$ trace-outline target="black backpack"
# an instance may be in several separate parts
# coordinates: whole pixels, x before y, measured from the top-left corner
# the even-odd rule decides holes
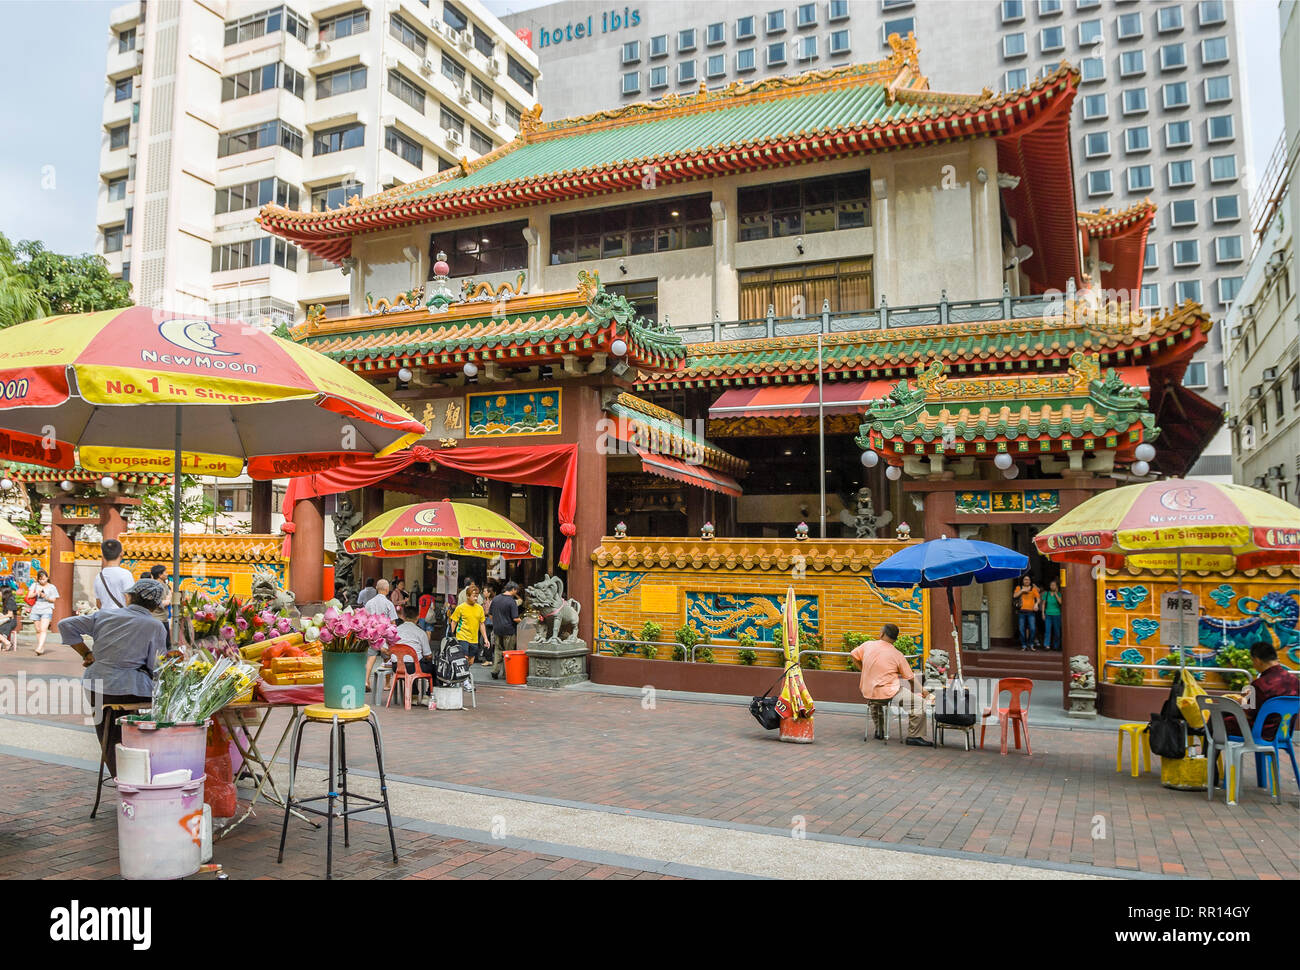
[[[791,668],[787,667],[775,683],[763,695],[752,698],[749,710],[751,714],[760,724],[764,729],[771,730],[778,728],[782,717],[775,709],[778,698],[770,696],[775,689],[780,685]]]
[[[454,639],[448,638],[442,642],[435,667],[435,676],[438,683],[443,686],[452,686],[462,683],[471,676],[466,655]]]
[[[1177,701],[1182,692],[1182,684],[1181,677],[1175,676],[1169,695],[1158,714],[1151,714],[1149,724],[1149,742],[1152,753],[1162,758],[1174,760],[1184,758],[1187,745],[1187,722],[1178,708]]]

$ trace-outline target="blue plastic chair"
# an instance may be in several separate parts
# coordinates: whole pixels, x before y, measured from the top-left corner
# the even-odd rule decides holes
[[[1269,699],[1257,712],[1252,733],[1258,743],[1271,746],[1278,752],[1277,760],[1280,772],[1280,751],[1287,751],[1298,786],[1300,786],[1300,771],[1294,749],[1295,726],[1300,718],[1300,696],[1282,696]],[[1256,755],[1257,783],[1259,787],[1271,787],[1270,760],[1265,755]],[[1263,728],[1270,714],[1281,715],[1273,740],[1267,740],[1262,737]]]

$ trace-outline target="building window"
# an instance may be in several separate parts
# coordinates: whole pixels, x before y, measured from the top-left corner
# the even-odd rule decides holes
[[[785,10],[775,10],[767,13],[765,19],[765,29],[768,34],[784,32],[786,28]]]
[[[1117,21],[1117,37],[1122,40],[1139,38],[1143,37],[1143,19],[1140,11],[1121,15]]]
[[[1199,250],[1199,240],[1195,239],[1176,240],[1173,245],[1173,264],[1177,267],[1184,267],[1198,265],[1200,261]]]
[[[1004,58],[1012,58],[1025,56],[1027,52],[1026,38],[1024,32],[1016,32],[1002,36],[1002,53]]]
[[[115,102],[119,102],[131,99],[133,88],[133,77],[128,77],[119,79],[114,82],[114,98]]]
[[[507,125],[516,131],[520,130],[521,124],[521,113],[519,109],[512,105],[507,103],[505,106],[505,110]]]
[[[491,138],[476,128],[471,125],[470,130],[469,144],[472,151],[479,155],[485,155],[492,151],[494,147]]]
[[[848,28],[834,31],[830,34],[829,51],[831,55],[845,54],[850,52],[850,32]]]
[[[1195,360],[1188,363],[1184,376],[1183,385],[1190,388],[1204,388],[1208,386],[1207,369],[1205,362]]]
[[[1202,302],[1202,290],[1200,280],[1185,280],[1176,282],[1174,286],[1175,305],[1181,305],[1189,300],[1198,304]]]
[[[1157,13],[1157,30],[1162,33],[1180,30],[1184,27],[1182,6],[1171,6],[1162,8]]]
[[[742,188],[738,190],[739,241],[810,234],[841,229],[863,228],[870,224],[869,172],[861,171],[847,175]]]
[[[1201,62],[1203,66],[1208,66],[1223,63],[1228,60],[1228,43],[1226,37],[1205,38],[1201,43]]]
[[[1225,264],[1240,262],[1244,259],[1242,238],[1239,234],[1229,236],[1220,236],[1215,239],[1215,258],[1217,263]]]
[[[1026,69],[1021,68],[1009,71],[1004,76],[1004,80],[1003,87],[1004,91],[1015,91],[1028,85],[1028,75]]]
[[[1231,100],[1232,94],[1231,77],[1227,75],[1206,78],[1204,82],[1204,99],[1207,104],[1215,104]]]
[[[622,77],[622,93],[625,95],[638,94],[641,90],[641,75],[639,71],[625,72]]]
[[[1170,202],[1170,224],[1175,227],[1196,225],[1198,220],[1196,199],[1184,199]]]
[[[828,7],[828,21],[833,23],[842,20],[846,19],[850,16],[848,0],[830,0]]]
[[[747,48],[736,51],[736,71],[740,73],[752,71],[756,69],[755,48]]]
[[[915,34],[915,17],[905,17],[884,21],[882,28],[882,45],[888,46],[888,38],[895,34],[904,39],[910,34]]]
[[[1061,0],[1038,0],[1038,12],[1039,16],[1046,16],[1055,15],[1061,13],[1063,8]]]
[[[334,209],[344,205],[352,198],[364,196],[363,184],[355,181],[341,181],[311,188],[310,203],[312,211],[324,211]]]
[[[796,9],[796,27],[803,28],[817,25],[817,7],[816,3],[805,3],[799,5]]]
[[[444,52],[441,57],[441,73],[450,80],[459,88],[463,86],[465,81],[466,73],[464,66]]]
[[[1112,191],[1112,179],[1110,170],[1096,170],[1087,173],[1087,192],[1090,197],[1110,195]]]
[[[1223,155],[1221,156],[1212,156],[1210,160],[1211,173],[1210,182],[1221,182],[1232,181],[1237,178],[1237,164],[1235,155]]]
[[[121,252],[124,244],[125,228],[124,224],[120,224],[115,226],[105,228],[104,233],[105,247],[104,251],[107,253]]]
[[[317,156],[360,147],[364,145],[364,125],[360,123],[349,124],[315,132],[313,136],[313,155]]]
[[[218,142],[218,157],[224,157],[260,148],[279,146],[301,156],[303,151],[303,136],[301,132],[282,121],[274,120],[263,124],[220,134]]]
[[[1130,192],[1150,191],[1153,187],[1152,169],[1150,165],[1139,165],[1127,168],[1127,187]]]
[[[459,8],[448,2],[444,2],[443,7],[443,19],[445,23],[457,32],[466,30],[469,24],[468,18]]]
[[[1234,125],[1232,115],[1226,114],[1225,115],[1213,116],[1207,119],[1207,138],[1209,142],[1214,143],[1234,140]]]
[[[1001,19],[1003,23],[1008,23],[1025,20],[1025,4],[1024,0],[1002,0],[1001,7]]]
[[[782,65],[786,63],[786,47],[785,42],[780,41],[767,44],[766,55],[766,62],[768,66]]]
[[[625,42],[622,46],[622,64],[632,64],[640,61],[640,41]]]
[[[745,40],[754,38],[756,32],[755,17],[751,15],[738,18],[736,22],[735,35],[735,40]]]
[[[341,39],[345,37],[366,32],[369,27],[369,11],[364,8],[355,10],[333,16],[320,21],[319,36],[320,42],[326,43]]]
[[[477,77],[471,74],[469,77],[471,95],[476,102],[488,109],[491,110],[493,103],[493,96],[492,89]]]
[[[1082,12],[1088,10],[1099,9],[1101,0],[1075,0],[1075,8],[1076,12]]]
[[[439,117],[439,121],[440,125],[445,131],[457,133],[463,141],[465,130],[465,124],[464,119],[445,106],[440,106]]]
[[[427,54],[427,40],[423,33],[400,16],[394,13],[390,15],[390,35],[416,54],[422,58]]]
[[[512,56],[507,54],[507,76],[529,94],[533,94],[534,84],[533,76],[526,67]]]
[[[696,49],[696,31],[693,27],[678,31],[678,38],[677,49],[679,53],[692,51]]]
[[[551,216],[550,226],[551,245],[550,264],[555,265],[712,246],[712,223],[709,194],[702,194],[665,200]]]
[[[1162,85],[1162,101],[1164,109],[1173,109],[1187,107],[1190,103],[1188,83],[1184,82],[1175,82]]]
[[[1190,146],[1192,142],[1192,130],[1190,121],[1178,121],[1165,124],[1165,142],[1166,148],[1177,148]]]
[[[1152,309],[1160,307],[1159,284],[1155,283],[1148,283],[1142,285],[1140,293],[1140,307],[1144,309]]]
[[[226,23],[224,27],[224,45],[228,46],[254,39],[283,29],[300,42],[306,43],[308,34],[308,20],[283,5]]]
[[[1240,219],[1239,197],[1235,195],[1215,196],[1212,201],[1212,214],[1214,223],[1236,221]]]
[[[872,263],[870,257],[799,265],[789,265],[738,272],[741,319],[760,319],[767,316],[769,306],[777,317],[791,317],[799,308],[819,310],[827,302],[832,312],[870,310],[874,304],[872,288]]]
[[[1140,49],[1122,52],[1120,56],[1120,77],[1128,77],[1141,75],[1145,74],[1145,52]]]
[[[1122,106],[1123,114],[1128,115],[1144,113],[1148,110],[1147,92],[1145,88],[1135,88],[1122,91]]]
[[[477,25],[473,26],[474,45],[476,50],[485,57],[490,59],[493,55],[495,51],[495,43],[491,36]]]
[[[384,146],[389,151],[397,155],[418,169],[423,169],[423,147],[393,126],[388,126],[385,130]]]
[[[1040,52],[1045,53],[1064,50],[1064,28],[1059,25],[1041,28],[1040,35]]]
[[[1083,116],[1085,120],[1093,120],[1107,117],[1108,113],[1107,98],[1105,94],[1096,94],[1083,97]]]
[[[1125,149],[1128,154],[1142,153],[1150,150],[1149,128],[1145,126],[1136,126],[1125,129]]]
[[[211,269],[212,273],[243,269],[259,265],[275,265],[296,272],[297,258],[297,248],[285,240],[264,236],[256,239],[213,247]]]
[[[726,70],[725,65],[725,54],[715,54],[709,56],[706,61],[706,76],[709,78],[716,78],[724,75]]]
[[[118,33],[118,53],[126,53],[134,50],[136,45],[136,28],[132,27],[123,30]]]
[[[1081,80],[1085,83],[1105,80],[1105,63],[1102,57],[1086,57],[1081,59]]]
[[[110,150],[114,150],[127,147],[129,140],[129,123],[125,123],[108,129]]]
[[[1102,23],[1099,18],[1082,22],[1078,26],[1078,42],[1080,47],[1088,47],[1102,40]]]
[[[726,43],[726,34],[725,23],[720,22],[709,24],[706,28],[706,46],[716,46]]]
[[[1168,71],[1184,69],[1187,65],[1185,48],[1184,44],[1180,42],[1163,45],[1159,51],[1161,71]]]
[[[1230,305],[1236,298],[1240,291],[1242,283],[1242,277],[1238,276],[1219,278],[1217,282],[1218,298],[1220,305]]]
[[[108,202],[125,200],[127,178],[124,176],[116,178],[110,178],[107,182],[106,192]]]
[[[667,56],[668,52],[668,39],[666,34],[653,36],[650,40],[650,55],[651,59]]]
[[[659,65],[651,68],[649,72],[649,85],[651,90],[664,88],[668,85],[667,72],[667,65]]]
[[[1225,5],[1222,0],[1202,0],[1198,5],[1198,22],[1201,27],[1223,24],[1226,20]]]
[[[1088,158],[1104,157],[1110,155],[1110,136],[1108,130],[1089,133],[1084,137],[1085,155]]]
[[[1153,269],[1158,268],[1158,247],[1154,242],[1148,241],[1145,246],[1143,265],[1143,269]]]
[[[274,202],[283,207],[296,210],[299,205],[299,189],[277,178],[268,177],[262,179],[231,186],[216,188],[215,193],[215,214],[223,214],[263,206]]]
[[[682,61],[678,63],[677,80],[679,84],[693,82],[697,79],[696,66],[696,62],[692,59],[690,60]]]
[[[806,61],[818,58],[818,38],[814,35],[807,35],[798,38],[796,44],[797,59],[801,61]]]
[[[362,64],[350,67],[344,68],[318,76],[316,82],[316,99],[320,100],[354,91],[362,90],[366,87],[367,79],[367,69]]]
[[[640,317],[653,321],[658,320],[658,279],[652,279],[627,283],[613,283],[605,285],[605,290],[612,295],[625,297]]]

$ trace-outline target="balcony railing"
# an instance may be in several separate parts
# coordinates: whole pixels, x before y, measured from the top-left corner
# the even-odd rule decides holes
[[[1002,298],[959,301],[948,301],[945,293],[937,303],[910,306],[890,307],[883,295],[878,309],[863,311],[831,311],[825,303],[820,314],[800,317],[777,317],[773,312],[763,318],[678,326],[673,328],[687,344],[774,337],[889,329],[1058,316],[1062,314],[1065,300],[1073,296],[1074,285],[1073,280],[1065,293],[1015,297],[1005,285]]]

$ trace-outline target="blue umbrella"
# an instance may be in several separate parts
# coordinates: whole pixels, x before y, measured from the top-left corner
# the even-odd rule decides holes
[[[961,680],[959,617],[952,591],[953,587],[1017,578],[1028,568],[1027,556],[995,544],[978,540],[950,539],[946,536],[907,547],[884,560],[872,569],[872,580],[877,586],[899,588],[946,588],[949,607],[953,620],[953,633],[958,676]]]

